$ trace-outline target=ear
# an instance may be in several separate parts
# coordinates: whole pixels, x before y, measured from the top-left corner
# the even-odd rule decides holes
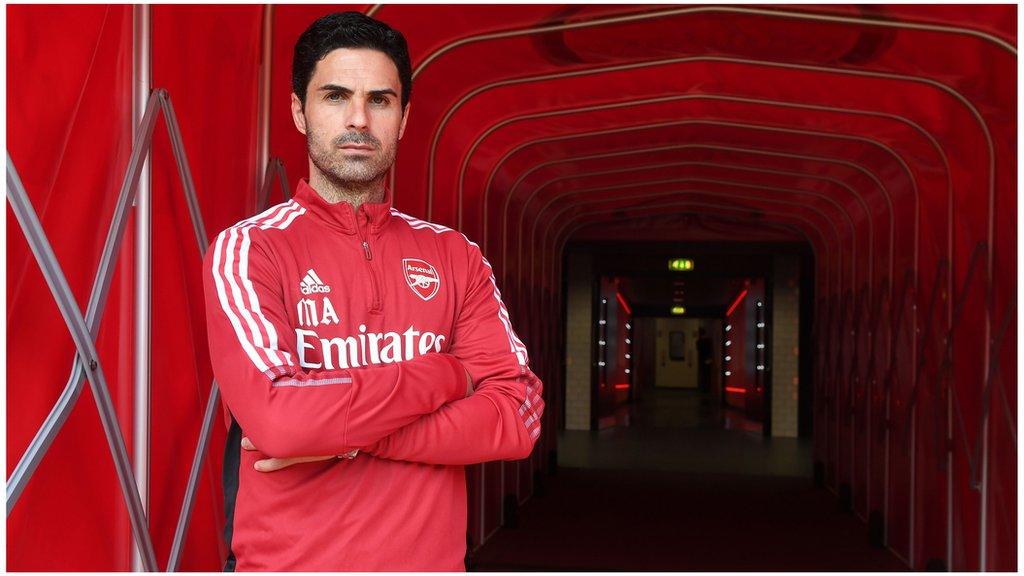
[[[306,134],[306,122],[302,103],[298,96],[294,93],[291,93],[291,111],[294,123],[298,131],[304,135]]]
[[[408,119],[409,113],[411,106],[411,102],[406,105],[404,112],[403,110],[403,115],[398,136],[399,141],[402,138],[406,125]]]

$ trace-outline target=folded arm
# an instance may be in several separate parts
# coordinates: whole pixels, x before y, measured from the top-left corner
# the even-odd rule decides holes
[[[258,241],[259,227],[233,227],[222,232],[208,250],[203,262],[208,336],[213,370],[225,402],[246,435],[265,454],[276,457],[340,454],[371,444],[449,402],[466,397],[466,371],[451,353],[429,353],[404,362],[338,370],[305,370],[296,365],[295,334],[288,317],[278,269]]]
[[[527,350],[513,330],[489,264],[475,244],[470,244],[467,254],[468,286],[452,337],[449,352],[458,358],[470,373],[476,386],[472,396],[446,404],[367,447],[364,451],[381,458],[431,464],[464,465],[496,460],[514,460],[528,457],[540,433],[544,407],[542,382],[529,368]]]

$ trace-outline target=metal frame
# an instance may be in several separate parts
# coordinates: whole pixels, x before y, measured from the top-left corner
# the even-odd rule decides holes
[[[87,378],[92,388],[129,514],[134,543],[133,552],[138,551],[138,570],[157,571],[158,567],[148,527],[147,513],[143,498],[144,480],[134,473],[94,343],[106,303],[115,264],[124,236],[129,211],[141,192],[141,182],[146,166],[158,113],[163,112],[171,144],[200,255],[204,253],[209,244],[179,126],[169,94],[158,88],[150,94],[141,120],[134,133],[134,143],[94,280],[84,319],[9,155],[7,169],[8,199],[67,324],[78,350],[65,389],[41,426],[8,480],[6,489],[8,518],[21,494],[76,404]],[[199,476],[211,435],[219,397],[219,388],[213,381],[167,566],[168,571],[177,571],[198,487]],[[259,193],[259,201],[265,205],[276,174],[285,196],[289,195],[284,167],[279,159],[272,159],[267,167]],[[135,454],[149,455],[147,446]],[[148,434],[142,438],[148,444]]]
[[[147,519],[131,467],[124,439],[120,431],[115,411],[89,327],[84,319],[12,161],[8,153],[7,158],[7,198],[14,212],[75,342],[78,360],[76,366],[88,366],[89,380],[114,462],[120,486],[129,512],[131,527],[143,566],[148,571],[156,570],[156,559],[147,527]],[[22,476],[22,488],[30,476]],[[60,429],[49,427],[53,435]],[[82,380],[72,377],[76,384]],[[33,456],[30,452],[22,458]],[[13,504],[8,503],[8,512]]]

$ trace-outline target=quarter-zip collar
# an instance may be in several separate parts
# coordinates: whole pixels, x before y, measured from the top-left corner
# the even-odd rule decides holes
[[[294,199],[314,215],[329,225],[340,229],[343,233],[351,235],[358,233],[360,228],[368,229],[370,233],[375,233],[387,224],[391,216],[390,210],[392,205],[393,195],[391,190],[385,183],[385,193],[383,201],[376,203],[364,203],[359,207],[358,214],[350,203],[343,201],[332,204],[323,199],[316,190],[309,185],[306,178],[301,178],[298,184]]]

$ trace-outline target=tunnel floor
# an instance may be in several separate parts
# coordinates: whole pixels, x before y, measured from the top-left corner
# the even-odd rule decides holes
[[[721,410],[715,397],[692,390],[644,390],[644,400],[629,408],[631,425],[596,431],[561,431],[559,439],[559,468],[555,475],[545,476],[542,493],[530,498],[519,511],[518,527],[502,529],[473,554],[469,568],[474,571],[624,570],[687,571],[907,571],[905,564],[889,551],[869,546],[866,525],[851,513],[840,511],[835,495],[812,484],[810,439],[764,438],[755,423],[748,422],[731,410]]]

